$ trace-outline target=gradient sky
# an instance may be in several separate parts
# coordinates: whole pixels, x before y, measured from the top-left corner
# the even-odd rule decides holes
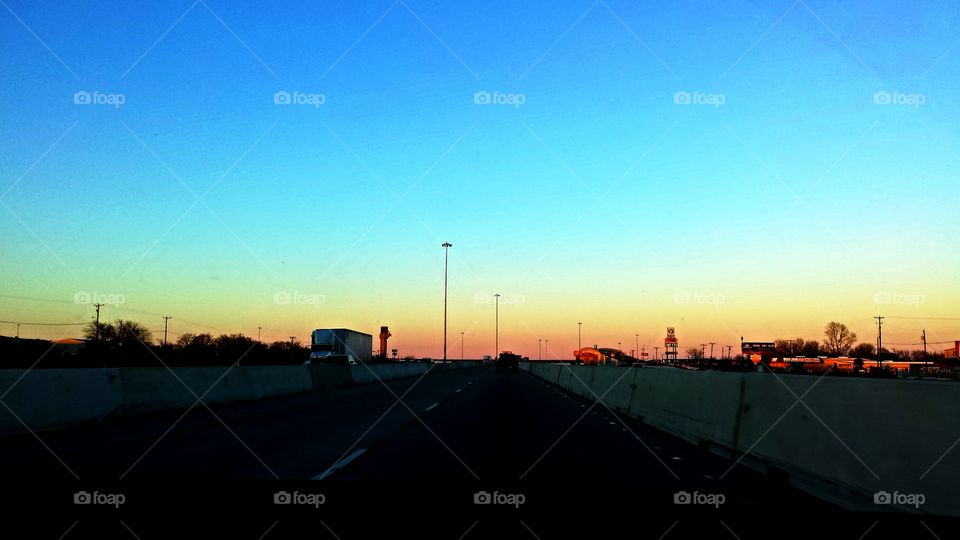
[[[308,338],[310,328],[346,326],[374,334],[388,323],[401,354],[442,356],[443,242],[450,240],[449,355],[459,357],[459,332],[465,332],[467,358],[494,353],[494,308],[489,294],[500,291],[500,347],[536,357],[538,339],[549,339],[552,353],[569,358],[582,320],[584,344],[607,346],[661,345],[665,326],[676,326],[682,349],[712,340],[720,344],[798,336],[819,339],[826,321],[843,320],[868,342],[875,338],[874,314],[891,315],[883,330],[889,342],[916,342],[923,327],[931,341],[960,339],[957,321],[926,319],[955,317],[960,303],[958,227],[960,8],[955,2],[834,1],[680,2],[442,2],[422,0],[322,3],[185,0],[156,5],[116,1],[57,5],[5,0],[0,16],[0,320],[83,323],[94,313],[84,294],[122,295],[123,304],[104,307],[103,318],[135,318],[157,332],[168,314],[171,332],[264,332],[264,339]],[[325,95],[322,106],[274,104],[276,91]],[[124,95],[122,106],[74,104],[77,91]],[[473,103],[477,91],[524,95],[521,106]],[[722,95],[722,106],[674,104],[676,92]],[[21,327],[23,337],[77,336],[77,327]],[[884,92],[923,104],[875,104],[875,92]],[[14,325],[0,323],[0,334],[13,335]]]

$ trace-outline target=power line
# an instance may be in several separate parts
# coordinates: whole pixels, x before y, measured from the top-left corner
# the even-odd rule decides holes
[[[942,317],[916,317],[894,316],[886,316],[883,318],[896,319],[921,320],[937,320],[956,321],[960,321],[960,318]]]
[[[32,322],[12,321],[0,320],[0,323],[11,324],[15,324],[31,326],[79,326],[84,325],[89,323],[46,323]]]

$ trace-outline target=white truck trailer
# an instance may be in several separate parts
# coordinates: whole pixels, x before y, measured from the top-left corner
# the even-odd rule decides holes
[[[359,362],[369,362],[372,358],[372,335],[343,328],[335,329],[315,329],[311,335],[311,344],[310,363],[336,363],[355,364]]]

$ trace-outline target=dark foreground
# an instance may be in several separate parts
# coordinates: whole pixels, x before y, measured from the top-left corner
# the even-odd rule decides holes
[[[566,538],[577,534],[592,538],[761,538],[826,534],[832,538],[929,537],[942,526],[943,536],[956,526],[935,519],[873,514],[850,514],[796,490],[775,478],[743,467],[633,419],[613,414],[601,405],[565,393],[525,373],[498,373],[486,366],[329,391],[218,406],[115,420],[96,425],[0,438],[5,508],[13,515],[41,510],[44,519],[23,520],[37,538],[99,537],[154,538],[214,536],[251,539],[295,537],[366,538],[386,528],[398,537],[499,538]],[[74,504],[77,492],[84,492],[94,504]]]

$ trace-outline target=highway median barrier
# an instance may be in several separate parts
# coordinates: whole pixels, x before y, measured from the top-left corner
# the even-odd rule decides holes
[[[161,410],[186,409],[202,398],[205,403],[223,403],[286,395],[423,375],[430,367],[431,363],[407,362],[392,362],[361,365],[275,365],[170,367],[71,368],[65,369],[0,369],[0,394],[6,407],[0,407],[0,435],[12,434],[50,429]],[[478,366],[479,362],[434,363],[431,373]]]
[[[854,378],[850,377],[696,371],[667,367],[614,368],[531,363],[527,370],[533,375],[592,400],[602,395],[604,404],[728,458],[737,463],[759,470],[785,475],[791,485],[842,507],[864,511],[900,511],[960,516],[960,460],[950,451],[960,451],[960,384],[953,382]]]

